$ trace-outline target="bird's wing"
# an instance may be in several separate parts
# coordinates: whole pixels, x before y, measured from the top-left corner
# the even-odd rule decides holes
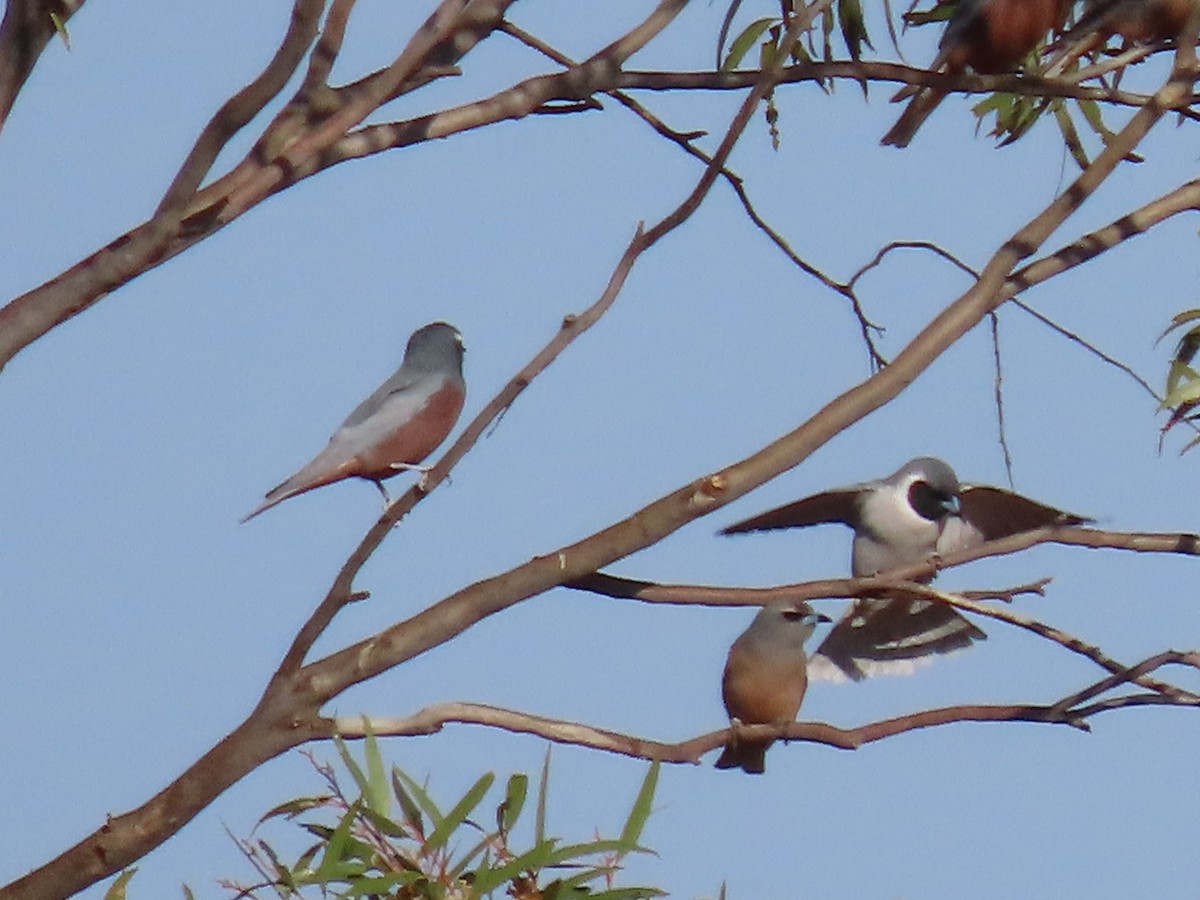
[[[952,608],[936,601],[912,597],[865,598],[855,601],[822,642],[810,662],[809,672],[812,677],[829,677],[831,673],[824,671],[826,661],[849,679],[858,680],[873,674],[907,674],[913,670],[915,661],[936,654],[942,654],[970,646],[973,641],[985,639],[986,635]]]
[[[820,493],[795,501],[733,524],[721,530],[721,534],[728,534],[809,526],[828,523],[842,523],[854,527],[858,519],[859,499],[863,486],[855,486]]]
[[[1002,538],[1047,526],[1069,526],[1086,524],[1094,520],[1037,502],[1021,495],[996,487],[967,485],[962,489],[960,497],[960,515],[965,524],[974,532],[975,543]],[[939,550],[946,552],[951,549],[963,549],[971,543],[963,547],[947,548],[939,545]]]
[[[379,411],[391,395],[409,393],[419,384],[423,376],[429,374],[407,370],[402,366],[375,391],[352,411],[340,427],[339,431],[359,425]]]

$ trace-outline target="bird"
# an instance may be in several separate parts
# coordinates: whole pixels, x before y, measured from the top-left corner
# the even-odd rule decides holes
[[[795,720],[807,688],[807,662],[803,646],[819,622],[830,622],[828,617],[814,612],[805,602],[775,601],[761,608],[748,628],[730,646],[722,678],[722,693],[724,704],[732,724],[731,735],[715,765],[722,769],[739,767],[748,774],[762,774],[765,770],[765,753],[775,739],[748,739],[737,734],[736,724],[784,724]]]
[[[969,69],[982,74],[999,74],[1009,72],[1052,30],[1061,29],[1072,0],[959,0],[939,42],[939,49],[929,69],[954,74]],[[892,98],[893,102],[912,97],[904,112],[881,140],[882,145],[906,147],[925,120],[948,93],[944,88],[905,86]]]
[[[1063,35],[1060,44],[1067,46],[1086,38],[1086,42],[1065,55],[1059,67],[1093,49],[1114,34],[1119,34],[1127,41],[1137,43],[1164,41],[1178,37],[1197,5],[1197,0],[1086,0],[1078,21]]]
[[[387,501],[383,480],[416,467],[446,438],[459,417],[466,397],[462,368],[465,347],[460,332],[447,322],[433,322],[415,331],[410,337],[399,369],[354,410],[333,434],[325,448],[305,466],[266,494],[263,502],[242,519],[243,523],[285,500],[321,486],[354,476],[374,482]]]
[[[724,535],[842,522],[854,530],[850,568],[855,577],[873,576],[903,566],[921,563],[992,540],[1048,526],[1077,526],[1093,521],[994,486],[962,485],[950,465],[934,457],[917,457],[884,478],[819,493],[728,526],[719,533]],[[948,605],[918,598],[868,597],[856,600],[818,647],[815,656],[831,663],[843,675],[857,681],[874,672],[898,671],[925,656],[960,649],[987,635]]]

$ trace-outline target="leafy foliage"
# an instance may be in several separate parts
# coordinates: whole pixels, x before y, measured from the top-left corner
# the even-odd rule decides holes
[[[985,117],[993,117],[987,133],[1004,146],[1019,140],[1047,113],[1052,118],[1073,161],[1083,170],[1090,162],[1091,154],[1085,147],[1083,136],[1092,133],[1103,147],[1115,133],[1103,119],[1101,105],[1095,99],[1046,97],[998,92],[987,95],[972,108],[982,127]],[[1092,83],[1106,90],[1117,90],[1128,66],[1140,62],[1157,51],[1172,49],[1169,44],[1148,44],[1134,52],[1118,36],[1105,41],[1087,34],[1066,41],[1059,34],[1025,58],[1019,69],[1031,78],[1062,78],[1077,84]],[[757,65],[761,68],[773,59],[795,6],[794,0],[763,5],[784,6],[785,14],[755,17],[729,40],[735,18],[743,6],[743,0],[730,0],[717,39],[717,64],[721,71],[733,71],[749,61],[757,46]],[[835,0],[817,19],[804,44],[798,44],[792,55],[792,62],[834,61],[833,36],[839,35],[852,61],[860,61],[864,47],[872,49],[861,0]],[[918,0],[896,18],[904,29],[931,25],[942,27],[953,15],[960,0],[936,0],[929,7],[917,8]],[[774,144],[780,143],[776,123],[778,112],[768,96],[767,118]],[[889,33],[897,40],[890,4],[885,4]],[[1143,161],[1135,154],[1131,154],[1128,161]]]
[[[328,786],[328,793],[290,800],[265,813],[258,825],[274,819],[290,820],[316,840],[289,863],[275,846],[261,838],[238,843],[263,880],[253,886],[226,885],[238,898],[385,897],[397,900],[489,897],[500,893],[522,900],[632,900],[663,895],[653,887],[619,887],[614,882],[626,854],[649,852],[638,843],[650,812],[658,775],[658,763],[651,764],[619,837],[568,844],[544,832],[550,757],[547,753],[538,788],[531,846],[517,846],[513,833],[526,806],[530,779],[523,773],[510,774],[487,828],[471,817],[496,784],[495,774],[485,773],[448,809],[438,804],[425,787],[394,765],[388,774],[375,736],[367,734],[361,759],[356,759],[342,739],[334,738],[340,759],[354,786],[345,791],[332,766],[314,763]]]
[[[1192,324],[1200,320],[1200,309],[1191,309],[1178,313],[1162,337],[1185,326],[1191,325],[1179,338],[1169,366],[1166,382],[1166,393],[1161,406],[1171,410],[1171,414],[1163,429],[1164,433],[1180,422],[1196,423],[1200,418],[1200,374],[1191,364],[1200,347],[1200,324]],[[1185,452],[1200,443],[1200,436],[1192,439],[1184,448]]]
[[[717,65],[721,71],[730,71],[740,67],[754,46],[759,46],[758,64],[761,68],[777,55],[779,43],[787,29],[788,21],[780,16],[769,16],[757,18],[739,32],[726,49],[726,43],[734,19],[741,6],[742,0],[732,0],[727,10],[718,36],[717,49]],[[817,21],[820,33],[820,50],[816,45],[816,36],[810,31],[807,49],[799,43],[792,54],[792,62],[805,62],[813,59],[834,60],[832,37],[836,32],[840,37],[854,60],[860,59],[863,47],[872,48],[860,0],[837,0]]]

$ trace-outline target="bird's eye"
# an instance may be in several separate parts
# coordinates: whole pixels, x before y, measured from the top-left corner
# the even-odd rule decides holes
[[[909,502],[913,510],[922,517],[931,521],[937,521],[945,517],[955,504],[953,496],[934,488],[926,481],[914,481],[909,489]]]

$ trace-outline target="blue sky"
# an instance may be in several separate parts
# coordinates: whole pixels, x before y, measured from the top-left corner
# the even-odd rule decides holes
[[[374,487],[347,482],[292,500],[245,526],[236,523],[266,491],[315,453],[347,412],[395,368],[411,330],[436,318],[456,323],[467,341],[468,418],[574,313],[597,297],[638,221],[657,221],[690,191],[700,167],[613,103],[602,112],[532,118],[335,168],[272,199],[199,246],[135,281],[23,352],[0,377],[0,600],[5,606],[0,684],[9,731],[0,745],[0,883],[12,879],[157,791],[246,716],[291,638],[380,509]],[[721,184],[694,218],[641,259],[612,311],[559,359],[372,559],[356,583],[374,596],[341,616],[316,649],[327,652],[396,622],[462,586],[591,533],[691,479],[753,453],[870,373],[847,304],[792,267],[748,222]],[[1197,880],[1194,752],[1200,724],[1184,710],[1135,710],[1100,716],[1091,735],[1035,725],[961,725],[902,736],[852,754],[804,744],[773,748],[762,779],[695,766],[665,769],[645,840],[659,855],[634,863],[630,875],[685,897],[791,897],[1194,897]],[[87,6],[71,23],[72,49],[51,45],[0,136],[0,285],[5,299],[39,284],[149,215],[202,123],[266,61],[291,4],[214,2],[176,11],[135,0]],[[1004,151],[974,133],[967,100],[949,99],[903,153],[876,144],[896,114],[887,89],[841,84],[830,95],[809,84],[779,90],[781,149],[756,118],[731,159],[762,214],[811,262],[844,279],[891,239],[933,239],[976,266],[1074,175],[1048,122]],[[718,683],[726,649],[754,612],[649,606],[555,590],[481,623],[454,641],[337,699],[330,713],[404,715],[439,700],[475,700],[671,741],[723,726]],[[969,481],[1002,483],[987,329],[975,330],[888,407],[835,438],[796,470],[614,567],[613,572],[662,581],[763,585],[846,574],[850,535],[841,529],[719,540],[721,525],[813,491],[887,473],[915,454],[942,455]],[[1158,452],[1154,404],[1135,384],[1013,308],[1001,318],[1006,414],[1017,490],[1125,530],[1193,530],[1195,457]],[[1003,587],[1054,575],[1049,595],[1016,604],[1131,663],[1159,650],[1195,646],[1194,560],[1046,547],[946,573],[945,588]],[[1158,383],[1170,345],[1154,342],[1174,312],[1196,304],[1195,221],[1179,218],[1024,298]],[[850,726],[952,702],[1050,702],[1095,680],[1099,671],[1032,636],[988,624],[989,641],[902,678],[812,686],[800,717]],[[216,877],[252,878],[224,830],[245,836],[262,810],[321,786],[306,760],[292,752],[239,783],[141,864],[130,896],[221,896]],[[448,799],[484,770],[536,772],[545,743],[492,730],[454,726],[433,737],[387,742],[388,757]],[[645,765],[582,749],[555,750],[550,827],[575,840],[618,829]],[[967,285],[957,270],[910,250],[863,278],[862,293],[890,355]],[[1164,121],[1144,147],[1146,164],[1124,166],[1050,244],[1056,247],[1195,176],[1189,129]],[[612,2],[585,18],[546,0],[526,0],[512,19],[577,58],[595,51],[644,15],[650,3]],[[548,67],[499,36],[470,56],[464,75],[388,110],[396,119],[483,95]],[[385,64],[430,5],[362,0],[334,79]],[[709,67],[723,5],[694,3],[633,67]],[[741,95],[697,93],[640,97],[677,129],[707,129],[714,148]],[[916,63],[931,58],[934,36],[915,34],[905,50]],[[880,21],[872,19],[879,55],[890,54]]]

